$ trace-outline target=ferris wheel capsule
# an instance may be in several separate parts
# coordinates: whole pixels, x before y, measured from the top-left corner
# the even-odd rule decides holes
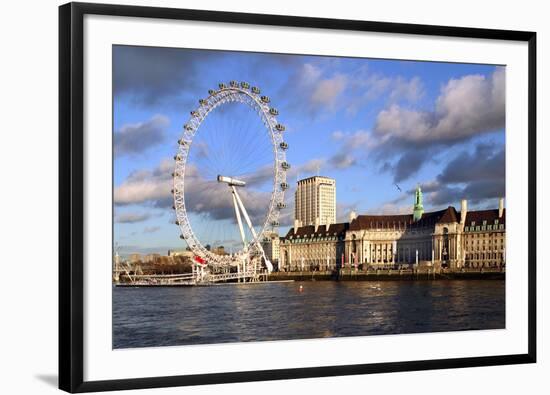
[[[226,89],[227,87],[225,83],[219,83],[219,85],[218,85],[220,89]]]
[[[289,184],[285,182],[284,182],[280,184],[281,189],[284,190],[288,189],[289,188]]]
[[[286,208],[286,203],[282,202],[278,202],[280,203],[277,203],[277,207],[278,209],[282,209]]]
[[[209,95],[213,95],[217,92],[215,90],[211,89],[208,90]]]
[[[190,114],[194,117],[199,117],[199,113],[196,111],[191,111]]]
[[[290,169],[290,164],[287,162],[283,162],[282,161],[281,166],[284,170],[286,170]]]
[[[275,127],[277,130],[283,132],[281,131],[285,131],[285,126],[281,124],[277,124]]]
[[[249,83],[248,83],[244,81],[242,82],[241,83],[241,88],[245,89],[249,89],[250,87]]]
[[[270,108],[269,113],[274,116],[279,115],[279,114],[278,110],[274,108]]]
[[[261,101],[267,104],[268,103],[270,102],[270,98],[267,96],[261,96]]]
[[[230,82],[230,86],[233,87],[238,87],[238,82],[234,80],[233,80],[231,81]]]
[[[199,102],[200,105],[206,105],[207,103],[208,102],[204,99],[200,99]]]
[[[282,142],[279,144],[280,148],[284,150],[288,149],[288,145],[287,143],[283,141],[284,142]]]
[[[254,86],[254,88],[253,86],[251,90],[252,92],[252,93],[256,94],[260,94],[260,90],[259,88]]]

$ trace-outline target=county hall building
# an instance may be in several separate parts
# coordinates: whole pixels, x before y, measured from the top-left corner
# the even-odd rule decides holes
[[[467,201],[462,199],[460,211],[451,206],[439,211],[424,212],[421,188],[417,187],[411,214],[397,215],[357,215],[352,212],[348,222],[335,224],[335,181],[326,177],[313,177],[299,182],[296,194],[295,225],[279,240],[278,267],[280,271],[319,270],[332,270],[343,266],[363,269],[425,266],[438,268],[445,267],[456,269],[465,268],[500,267],[505,265],[505,217],[504,200],[499,198],[498,209],[469,211]],[[333,190],[334,196],[328,196]]]

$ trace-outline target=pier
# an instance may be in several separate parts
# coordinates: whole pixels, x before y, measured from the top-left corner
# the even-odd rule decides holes
[[[255,283],[268,280],[268,276],[266,272],[260,272],[253,270],[247,271],[219,273],[214,273],[195,271],[193,273],[179,274],[160,274],[123,276],[114,284],[117,286],[185,286],[212,285],[218,283]]]
[[[117,286],[201,286],[225,283],[250,283],[296,281],[393,281],[397,280],[410,281],[435,280],[505,280],[505,269],[501,268],[463,269],[458,270],[426,268],[416,269],[382,269],[365,271],[350,269],[344,269],[329,271],[308,271],[274,272],[270,273],[253,271],[218,273],[202,273],[198,272],[183,274],[161,275],[134,275],[128,278],[122,277]]]

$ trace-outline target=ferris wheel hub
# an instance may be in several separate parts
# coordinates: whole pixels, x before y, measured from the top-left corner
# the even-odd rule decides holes
[[[228,186],[245,186],[246,184],[246,182],[235,178],[219,175],[217,177],[217,181],[221,183],[226,183],[230,185]]]

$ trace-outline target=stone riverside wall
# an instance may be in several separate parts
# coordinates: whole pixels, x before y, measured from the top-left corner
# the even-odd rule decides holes
[[[428,269],[408,270],[383,270],[363,271],[344,269],[337,271],[315,271],[293,272],[273,272],[268,277],[268,281],[282,281],[286,280],[305,281],[321,281],[325,280],[342,281],[373,281],[396,280],[461,280],[470,279],[501,280],[505,280],[505,271],[498,269],[459,270],[455,271],[449,270],[433,270]]]

